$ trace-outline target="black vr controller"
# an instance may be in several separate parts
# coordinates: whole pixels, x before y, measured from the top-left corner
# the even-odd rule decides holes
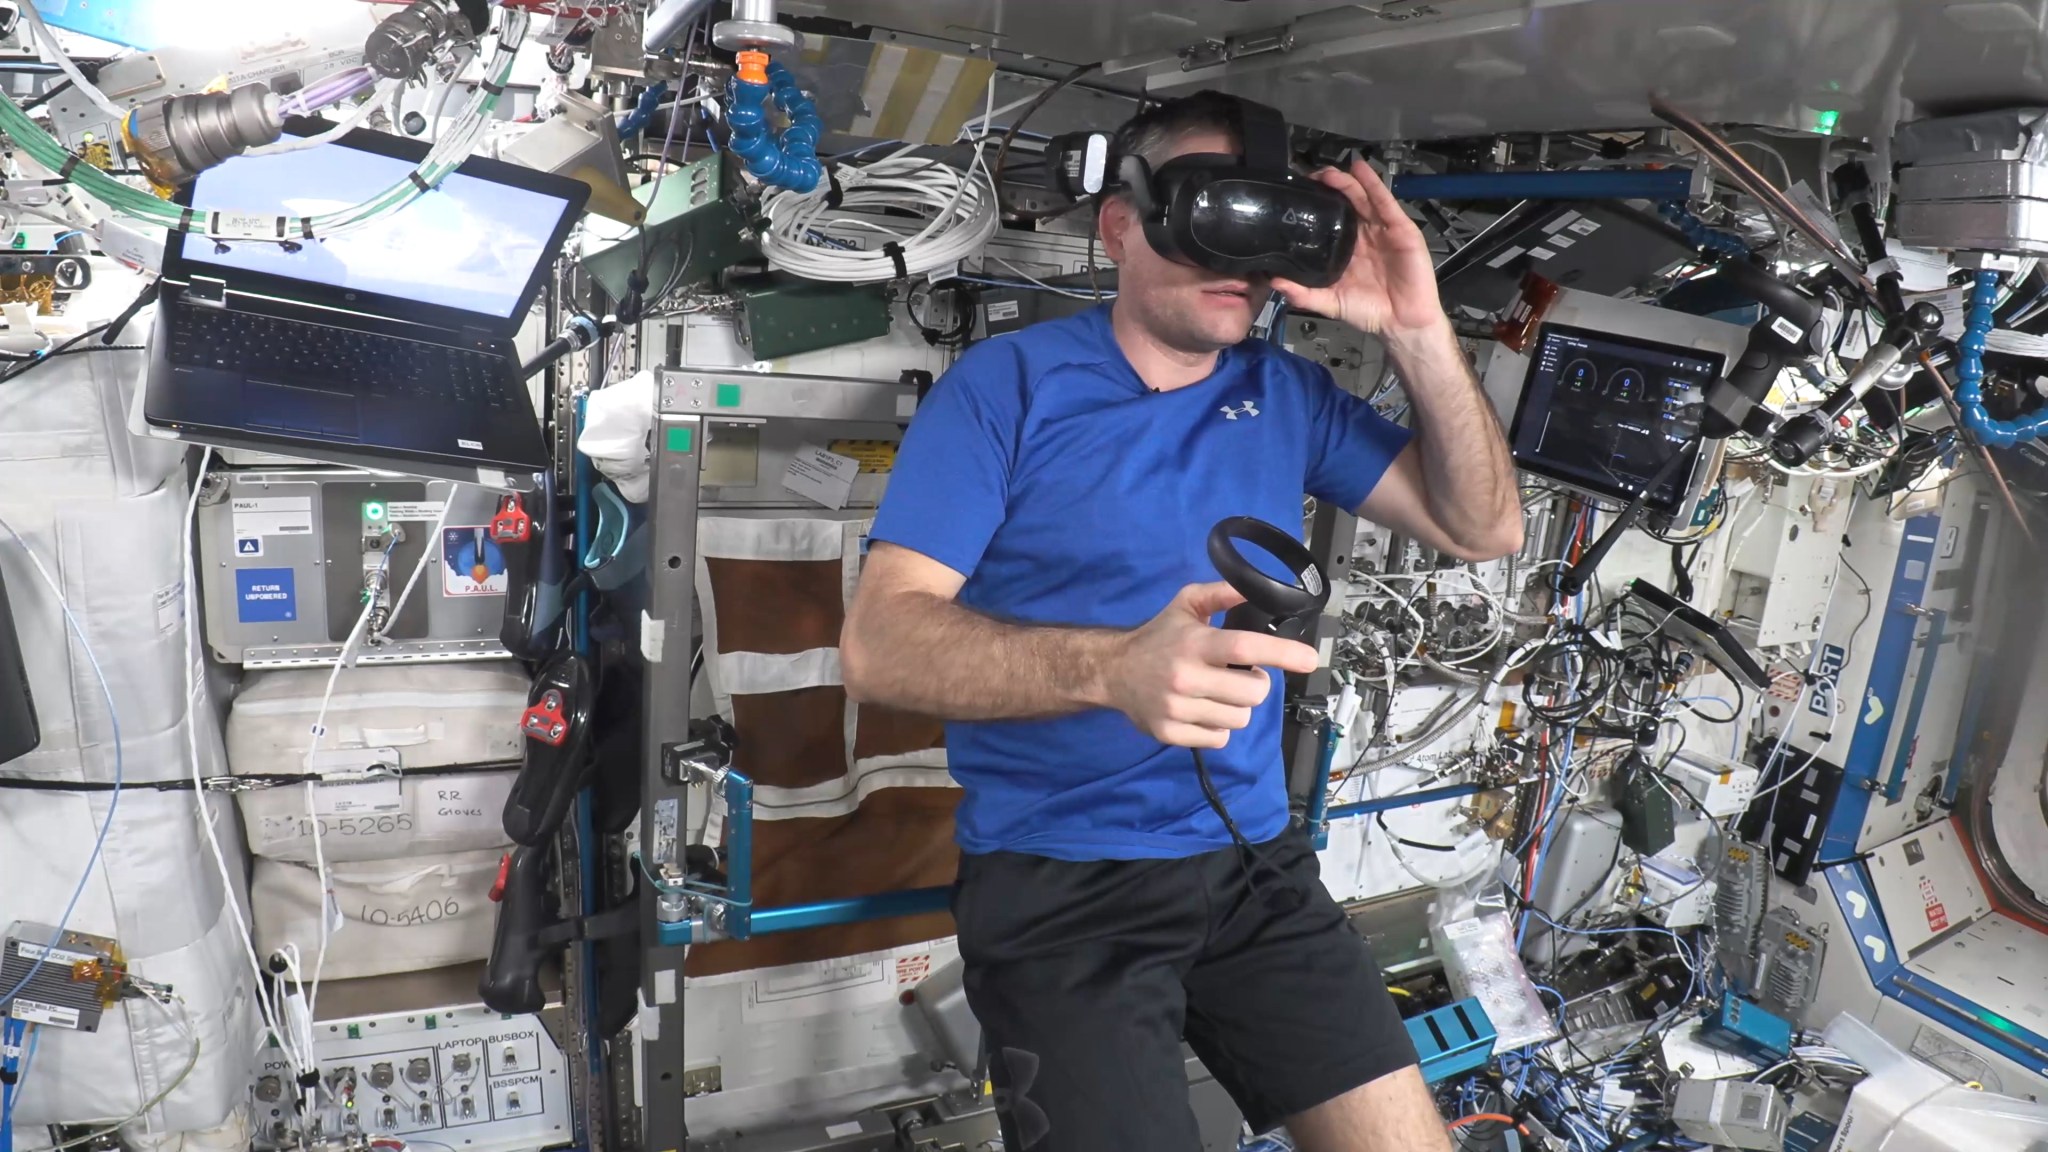
[[[1210,560],[1223,579],[1245,597],[1245,602],[1226,612],[1222,628],[1255,632],[1301,641],[1311,640],[1314,621],[1329,600],[1330,589],[1319,562],[1300,540],[1276,526],[1252,517],[1237,516],[1224,519],[1213,526],[1206,543]],[[1240,541],[1264,549],[1295,575],[1293,582],[1284,582],[1264,572],[1237,548]]]
[[[1222,628],[1265,634],[1302,642],[1312,642],[1316,618],[1329,600],[1330,588],[1320,564],[1298,538],[1274,525],[1254,518],[1239,516],[1218,521],[1207,538],[1207,553],[1216,570],[1246,601],[1226,611]],[[1205,799],[1254,869],[1271,870],[1280,884],[1268,888],[1253,875],[1252,883],[1269,906],[1285,911],[1300,907],[1309,894],[1302,884],[1245,839],[1217,792],[1200,749],[1193,750],[1194,763]],[[1269,575],[1239,550],[1240,542],[1265,550],[1294,576],[1290,582]]]

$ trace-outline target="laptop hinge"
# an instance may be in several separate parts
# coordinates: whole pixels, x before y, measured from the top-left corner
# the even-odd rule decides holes
[[[212,277],[193,275],[180,297],[184,300],[197,305],[224,309],[227,304],[227,286],[224,280]]]

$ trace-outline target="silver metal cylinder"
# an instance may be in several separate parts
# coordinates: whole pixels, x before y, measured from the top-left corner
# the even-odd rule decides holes
[[[683,893],[673,891],[658,894],[656,915],[658,921],[666,923],[675,923],[683,921],[687,915],[686,899]]]
[[[732,19],[720,22],[713,28],[713,41],[717,47],[730,51],[752,49],[774,52],[792,49],[796,46],[796,35],[793,29],[776,22],[776,0],[733,0]]]
[[[415,0],[412,4],[382,21],[374,28],[365,42],[364,59],[378,74],[394,80],[420,76],[437,45],[454,34],[458,17],[444,0]]]
[[[264,83],[256,82],[225,92],[174,96],[136,110],[127,127],[128,144],[150,176],[161,184],[179,186],[197,174],[252,147],[275,142],[283,132],[275,97]]]

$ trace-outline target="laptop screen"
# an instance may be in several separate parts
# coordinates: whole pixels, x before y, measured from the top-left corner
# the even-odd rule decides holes
[[[196,234],[184,237],[181,256],[192,265],[272,275],[353,292],[364,292],[510,319],[540,263],[552,257],[550,243],[571,203],[562,198],[457,172],[448,176],[435,190],[403,208],[363,226],[303,245],[296,253],[270,242],[218,242]],[[332,143],[283,154],[236,157],[199,175],[192,188],[190,206],[199,211],[231,210],[304,216],[351,207],[404,180],[416,162]]]

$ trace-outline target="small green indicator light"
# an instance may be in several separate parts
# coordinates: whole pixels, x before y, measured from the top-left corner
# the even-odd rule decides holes
[[[430,1014],[425,1017],[425,1028],[428,1030],[434,1030],[438,1028],[437,1016]]]
[[[717,386],[715,403],[717,407],[723,408],[738,407],[741,403],[742,392],[741,385],[734,383],[721,383]]]
[[[692,429],[685,427],[677,427],[668,430],[666,436],[666,447],[668,451],[684,453],[691,451],[693,440]]]
[[[368,502],[363,505],[363,515],[366,520],[374,522],[383,522],[387,516],[387,509],[384,503],[378,502]]]
[[[357,1024],[351,1024],[347,1026],[347,1037],[352,1040],[357,1040],[361,1039],[361,1026]]]
[[[1832,134],[1836,128],[1840,118],[1840,112],[1835,110],[1823,110],[1818,113],[1816,120],[1817,131],[1823,134]]]

